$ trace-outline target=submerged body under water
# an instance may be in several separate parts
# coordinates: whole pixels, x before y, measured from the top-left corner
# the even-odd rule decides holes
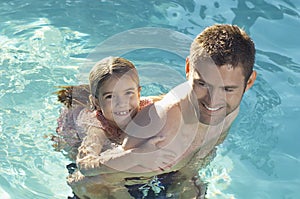
[[[30,198],[61,199],[72,195],[72,191],[65,182],[69,171],[64,167],[71,162],[62,154],[53,150],[52,143],[48,136],[55,133],[57,119],[61,106],[53,93],[57,90],[56,86],[67,85],[76,85],[87,82],[86,75],[93,57],[89,54],[98,46],[105,47],[106,53],[121,53],[137,66],[141,79],[143,96],[165,93],[185,80],[184,65],[190,41],[207,26],[217,23],[232,23],[243,27],[254,40],[257,50],[255,68],[258,73],[258,78],[253,88],[244,96],[238,117],[234,123],[226,140],[217,150],[216,156],[208,166],[199,171],[199,175],[208,185],[207,198],[281,199],[283,198],[296,199],[300,197],[300,163],[298,121],[300,114],[299,103],[300,62],[298,54],[300,45],[298,35],[300,2],[291,1],[261,2],[240,0],[224,2],[218,1],[138,1],[128,2],[123,0],[115,1],[31,1],[23,2],[14,0],[0,2],[0,23],[0,141],[0,198],[9,199]],[[136,46],[128,46],[123,38],[124,34],[128,36],[129,30],[146,27],[163,28],[185,34],[185,40],[176,40],[172,45],[159,40],[158,46],[136,37]],[[122,48],[130,49],[123,52]]]

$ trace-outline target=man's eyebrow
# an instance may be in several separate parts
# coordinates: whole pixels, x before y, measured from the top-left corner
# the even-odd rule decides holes
[[[223,88],[230,88],[235,89],[233,88],[238,88],[240,86],[234,85],[225,85],[227,86],[223,86]]]
[[[192,69],[195,71],[193,72],[197,74],[197,79],[201,79],[202,81],[202,77],[199,72],[195,69]]]

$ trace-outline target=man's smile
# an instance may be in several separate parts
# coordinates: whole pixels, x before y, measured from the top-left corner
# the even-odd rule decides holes
[[[204,110],[203,111],[207,113],[205,114],[212,115],[220,114],[222,111],[223,113],[223,111],[226,106],[224,105],[219,104],[219,105],[212,106],[205,104],[207,103],[200,102],[200,103],[202,106]]]

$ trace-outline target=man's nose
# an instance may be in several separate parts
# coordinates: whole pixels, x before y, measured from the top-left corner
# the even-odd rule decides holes
[[[215,88],[211,88],[213,89],[209,89],[208,97],[209,97],[210,104],[212,107],[216,105],[223,104],[225,100],[226,97],[225,92],[224,93],[221,89]]]

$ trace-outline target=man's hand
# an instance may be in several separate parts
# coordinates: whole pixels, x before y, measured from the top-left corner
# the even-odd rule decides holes
[[[155,172],[157,171],[162,172],[166,170],[169,170],[175,161],[176,159],[176,155],[175,153],[171,151],[166,149],[160,148],[156,145],[161,142],[165,140],[165,137],[158,136],[152,138],[143,144],[138,148],[133,149],[131,153],[131,155],[132,161],[136,162],[138,167],[135,167],[129,171],[136,172],[142,172],[140,173],[149,172]]]

